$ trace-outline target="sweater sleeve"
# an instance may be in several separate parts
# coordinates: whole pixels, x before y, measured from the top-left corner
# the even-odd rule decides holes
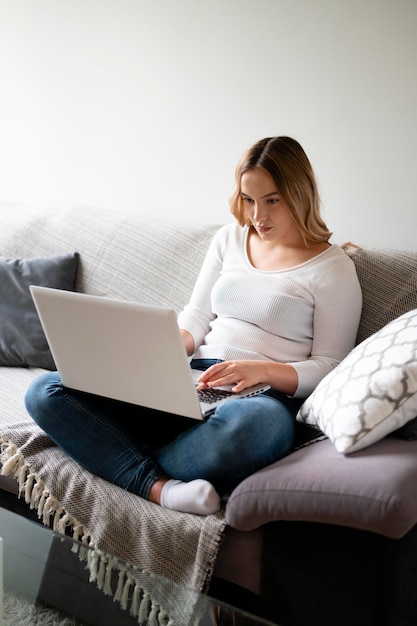
[[[353,262],[344,252],[338,259],[318,275],[313,289],[314,301],[313,338],[311,353],[307,360],[290,363],[296,369],[298,376],[298,386],[294,397],[307,397],[324,377],[341,362],[354,347],[362,309],[362,292]]]
[[[189,332],[193,337],[195,345],[195,351],[201,345],[210,329],[210,323],[215,316],[212,310],[211,293],[214,285],[220,276],[222,265],[223,250],[227,239],[228,226],[223,226],[215,235],[211,243],[207,252],[193,290],[190,300],[178,316],[178,324],[180,328]]]

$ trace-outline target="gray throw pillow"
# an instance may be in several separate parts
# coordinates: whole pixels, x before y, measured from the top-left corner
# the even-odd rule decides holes
[[[79,253],[70,253],[63,255],[43,258],[11,259],[0,257],[0,366],[13,366],[38,367],[53,370],[55,366],[36,310],[29,289],[31,284],[74,291],[79,257]]]

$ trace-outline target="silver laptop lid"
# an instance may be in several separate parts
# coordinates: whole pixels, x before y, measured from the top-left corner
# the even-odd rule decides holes
[[[178,327],[175,312],[169,309],[116,300],[109,298],[35,286],[30,286],[31,292],[49,345],[63,384],[71,388],[196,419],[203,419],[185,350]]]

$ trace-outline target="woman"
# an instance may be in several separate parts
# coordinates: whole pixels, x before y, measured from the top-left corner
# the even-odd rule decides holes
[[[293,444],[296,414],[301,404],[322,378],[336,366],[354,346],[362,305],[361,291],[353,263],[340,247],[329,243],[330,233],[320,215],[318,191],[310,162],[299,143],[288,137],[262,139],[246,152],[236,169],[236,189],[231,201],[231,210],[237,222],[221,228],[212,241],[189,303],[179,315],[178,322],[192,367],[201,370],[200,388],[231,384],[236,392],[257,383],[268,383],[272,389],[255,397],[234,400],[217,409],[208,420],[196,423],[182,417],[156,413],[147,409],[63,388],[58,373],[48,373],[34,381],[26,394],[26,406],[32,417],[62,449],[88,470],[138,495],[171,509],[203,515],[213,513],[221,507],[221,497],[246,477],[287,454]]]

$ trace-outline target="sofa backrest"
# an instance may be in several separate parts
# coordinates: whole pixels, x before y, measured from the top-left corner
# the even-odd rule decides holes
[[[194,224],[148,218],[132,213],[101,210],[91,208],[41,209],[11,205],[0,205],[0,256],[9,258],[47,256],[76,251],[80,253],[80,263],[76,289],[83,292],[171,307],[178,312],[187,302],[210,241],[220,224]],[[363,294],[363,310],[357,338],[358,343],[404,312],[417,307],[417,252],[350,247],[347,251],[355,263]]]
[[[417,253],[404,251],[349,247],[347,252],[354,262],[362,290],[363,298],[363,308],[356,343],[359,343],[397,317],[408,311],[417,307]]]
[[[11,258],[49,256],[71,252],[79,252],[80,258],[76,289],[83,292],[157,305],[165,305],[179,312],[188,300],[208,246],[219,225],[193,224],[146,218],[132,213],[108,211],[91,208],[49,209],[35,209],[31,207],[2,205],[0,209],[0,256]]]

